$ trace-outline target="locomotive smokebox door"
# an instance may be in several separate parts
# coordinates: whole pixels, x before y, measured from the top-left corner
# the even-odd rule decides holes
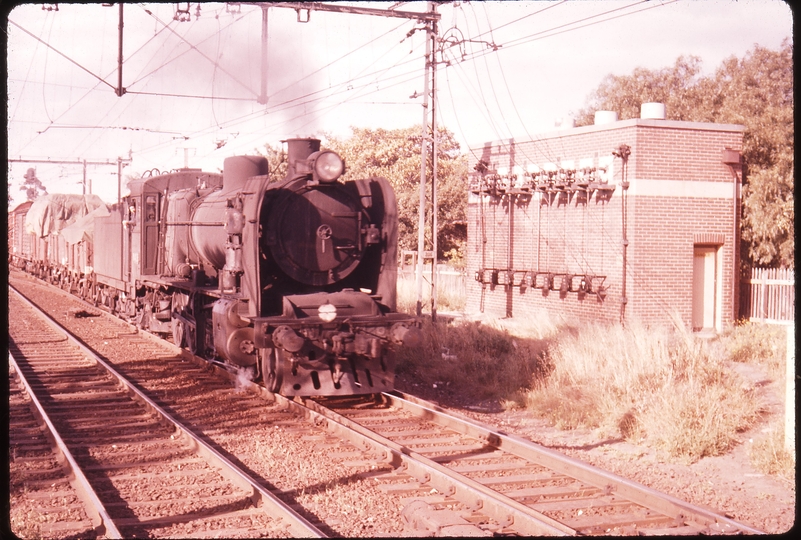
[[[294,189],[288,189],[281,193],[270,215],[266,242],[273,255],[274,259],[284,272],[296,281],[314,286],[325,286],[346,278],[358,267],[367,245],[375,241],[368,215],[362,210],[358,200],[339,186],[333,186],[311,189],[302,184]]]
[[[257,351],[254,342],[254,328],[250,327],[248,322],[240,317],[239,312],[241,302],[233,299],[220,299],[214,303],[212,314],[213,322],[213,335],[215,349],[218,355],[232,363],[243,367],[255,365],[258,359]]]

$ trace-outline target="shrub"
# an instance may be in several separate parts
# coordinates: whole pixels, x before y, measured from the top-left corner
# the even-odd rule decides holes
[[[734,327],[723,334],[720,339],[725,354],[734,362],[759,364],[767,367],[771,375],[776,376],[784,369],[784,357],[786,353],[786,331],[782,326],[754,323],[744,321]]]
[[[618,325],[589,325],[572,335],[562,335],[548,351],[548,364],[553,370],[546,379],[539,381],[527,393],[525,401],[529,409],[550,420],[558,427],[587,427],[619,432],[624,438],[643,439],[673,455],[693,459],[725,452],[734,443],[736,434],[756,421],[759,406],[753,394],[743,387],[738,377],[725,368],[721,358],[709,354],[704,343],[683,329],[647,328],[634,322],[625,327]]]

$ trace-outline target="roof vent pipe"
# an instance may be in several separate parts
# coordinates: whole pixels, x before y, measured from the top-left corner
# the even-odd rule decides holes
[[[618,114],[614,111],[610,111],[603,110],[599,111],[596,111],[594,115],[594,124],[599,125],[612,123],[618,121]]]
[[[666,115],[665,104],[661,103],[643,103],[641,106],[641,119],[653,119],[666,120]]]

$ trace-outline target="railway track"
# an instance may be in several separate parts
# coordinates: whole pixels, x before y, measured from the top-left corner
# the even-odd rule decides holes
[[[65,456],[72,475],[83,492],[81,509],[94,518],[91,530],[103,536],[125,538],[159,536],[226,537],[278,537],[323,536],[319,530],[262,487],[260,483],[188,429],[90,350],[16,294],[9,297],[10,312],[14,314],[9,327],[9,350],[22,385]],[[75,528],[87,528],[86,519],[77,519]]]
[[[687,503],[530,442],[445,411],[433,404],[410,396],[383,394],[381,402],[367,408],[359,403],[352,405],[345,401],[326,406],[310,400],[306,404],[321,415],[355,430],[391,451],[410,473],[406,485],[389,487],[419,494],[429,508],[417,506],[417,526],[433,532],[460,522],[449,511],[437,516],[437,511],[451,507],[458,501],[469,510],[464,515],[469,523],[492,518],[503,527],[497,533],[527,535],[683,535],[762,534],[757,530],[706,509]]]
[[[81,487],[76,485],[78,477],[70,474],[67,458],[47,428],[18,373],[13,358],[9,358],[9,502],[14,512],[9,516],[12,528],[21,537],[65,537],[96,538],[103,521],[98,513],[88,514],[94,507]],[[25,497],[31,497],[35,501],[24,511],[18,509],[18,503]]]
[[[756,530],[705,509],[696,507],[531,443],[442,410],[433,404],[402,395],[383,395],[373,403],[362,399],[290,400],[270,393],[236,374],[215,368],[215,374],[176,358],[161,357],[157,367],[152,360],[123,362],[119,365],[166,408],[178,414],[191,428],[257,477],[263,485],[331,536],[414,535],[461,536],[473,535],[758,534]],[[111,338],[121,335],[118,320],[92,322],[110,342],[93,338],[98,347],[107,346],[109,356],[119,346]],[[133,349],[156,347],[138,336],[126,335],[126,346]],[[385,523],[372,530],[367,522],[381,514]]]

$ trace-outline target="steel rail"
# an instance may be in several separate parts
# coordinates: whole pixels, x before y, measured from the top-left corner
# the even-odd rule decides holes
[[[58,461],[65,461],[74,479],[70,483],[76,491],[79,497],[83,501],[86,511],[94,525],[95,532],[108,538],[119,539],[124,538],[117,528],[105,507],[97,495],[72,454],[60,436],[49,416],[33,391],[31,386],[13,355],[8,353],[9,363],[14,369],[23,387],[34,407],[33,413],[36,418],[46,426],[47,430],[46,434],[62,459]]]
[[[311,399],[297,398],[293,400],[270,392],[250,381],[254,391],[317,423],[327,421],[326,429],[330,432],[350,439],[373,451],[386,453],[388,461],[394,466],[404,468],[406,473],[444,494],[453,496],[473,510],[478,510],[505,526],[514,525],[514,529],[523,535],[580,535],[578,531],[530,507],[494,490],[402,445],[388,439]],[[657,491],[516,436],[492,428],[476,421],[415,397],[395,392],[399,395],[381,394],[387,403],[440,424],[462,434],[486,441],[487,448],[496,448],[596,486],[606,491],[611,490],[634,503],[661,513],[674,519],[692,523],[695,531],[710,534],[765,534],[758,530],[706,509]],[[220,372],[231,374],[215,366]]]
[[[442,493],[454,497],[467,505],[472,510],[480,509],[481,513],[493,518],[502,526],[507,527],[514,525],[514,529],[521,535],[538,535],[559,536],[578,535],[577,531],[537,511],[501,494],[434,461],[378,434],[310,399],[306,399],[303,404],[291,403],[298,410],[307,409],[306,414],[314,419],[323,418],[329,420],[328,428],[339,427],[339,432],[347,435],[347,431],[360,438],[365,445],[369,445],[380,451],[387,452],[394,466],[403,465],[407,473],[417,478],[419,482],[430,485]]]
[[[129,394],[140,401],[170,424],[183,436],[192,441],[198,454],[220,469],[230,481],[245,491],[250,493],[249,497],[254,507],[262,506],[273,516],[283,518],[292,537],[327,537],[324,533],[267,490],[223,455],[198,436],[188,427],[172,416],[89,348],[40,309],[12,286],[8,285],[10,289],[27,305],[41,314],[45,322],[53,329],[67,336],[68,341],[80,349],[82,353],[102,366],[123,385]]]
[[[576,459],[564,455],[517,436],[511,435],[482,424],[472,419],[444,409],[436,405],[396,391],[400,395],[383,394],[389,404],[427,418],[463,434],[475,437],[517,456],[530,460],[604,489],[610,489],[633,502],[662,513],[673,518],[688,520],[691,515],[700,518],[703,525],[710,528],[710,533],[728,533],[765,534],[765,533],[714,512],[668,495],[633,481],[608,472]]]

